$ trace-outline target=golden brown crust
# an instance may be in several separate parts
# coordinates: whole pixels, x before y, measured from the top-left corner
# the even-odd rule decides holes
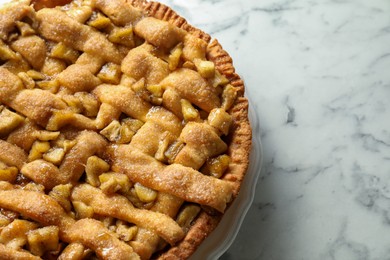
[[[244,96],[244,84],[241,78],[235,72],[232,59],[229,54],[225,51],[217,40],[210,41],[211,36],[200,30],[188,24],[187,21],[170,8],[160,3],[151,1],[139,0],[130,0],[131,4],[144,10],[150,16],[166,21],[176,26],[185,30],[193,35],[202,39],[209,43],[207,49],[207,58],[215,63],[216,67],[223,75],[229,79],[231,83],[237,90],[238,97],[234,105],[229,111],[233,117],[232,134],[228,136],[229,144],[228,154],[231,158],[231,163],[228,170],[223,179],[234,183],[234,198],[238,195],[241,183],[247,170],[249,162],[249,155],[251,147],[252,132],[248,117],[248,101]],[[184,240],[158,257],[158,259],[186,259],[191,256],[206,237],[216,228],[222,217],[220,214],[216,215],[210,215],[203,211],[193,225]]]
[[[197,219],[183,241],[182,241],[176,246],[171,248],[166,252],[158,257],[158,259],[168,260],[181,259],[188,259],[194,252],[203,241],[215,228],[218,224],[222,218],[222,214],[219,214],[212,216],[206,213],[207,212],[202,212]]]
[[[142,0],[127,0],[130,4],[141,9],[146,12],[147,15],[154,17],[158,19],[166,21],[180,28],[185,30],[195,36],[202,39],[207,42],[210,42],[211,36],[187,23],[187,22],[184,18],[180,16],[173,10],[169,7],[161,3],[157,2]]]
[[[217,40],[211,40],[211,36],[204,32],[188,24],[186,20],[180,16],[174,11],[161,3],[143,0],[126,0],[132,5],[143,10],[149,16],[165,21],[182,29],[194,36],[207,42],[207,59],[213,62],[220,73],[228,79],[237,92],[237,97],[234,104],[228,111],[232,118],[232,124],[230,134],[224,140],[229,146],[227,152],[231,160],[227,172],[222,179],[228,181],[233,184],[233,197],[237,196],[243,179],[248,168],[252,134],[248,116],[248,101],[244,96],[244,84],[240,77],[236,74],[231,57],[222,47]],[[207,210],[203,210],[194,222],[183,240],[165,252],[159,255],[154,255],[159,259],[186,259],[190,257],[207,236],[214,230],[222,218],[223,214]],[[94,44],[85,45],[81,39],[80,42],[70,42],[69,45],[76,44],[81,45],[80,49],[87,50]],[[113,62],[123,59],[118,52],[117,55],[109,55],[106,57],[109,62],[114,57],[119,56]],[[47,27],[49,31],[53,31],[49,24],[41,23]],[[89,34],[84,36],[90,39]],[[42,11],[41,16],[46,15]],[[41,125],[47,125],[46,121]]]
[[[6,246],[2,244],[0,244],[0,251],[1,259],[6,260],[39,260],[42,258],[32,255],[31,253],[17,250]]]

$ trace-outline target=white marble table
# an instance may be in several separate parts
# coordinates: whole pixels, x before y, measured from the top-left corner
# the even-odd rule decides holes
[[[237,71],[246,81],[247,88],[261,123],[261,136],[264,152],[264,164],[257,187],[255,200],[234,243],[221,259],[310,260],[322,259],[349,260],[374,260],[390,259],[390,48],[390,0],[209,0],[165,0],[167,4],[177,10],[193,24],[201,28],[219,40],[234,58]]]

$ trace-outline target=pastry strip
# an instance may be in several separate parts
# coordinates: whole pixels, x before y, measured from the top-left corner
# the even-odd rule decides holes
[[[0,139],[0,160],[10,166],[15,166],[19,169],[21,169],[23,165],[27,160],[27,154],[20,148],[15,145],[12,144],[7,142]]]
[[[50,40],[58,42],[62,42],[71,47],[102,58],[107,61],[120,64],[123,57],[115,47],[105,36],[105,35],[94,30],[88,26],[79,23],[68,16],[62,11],[55,9],[43,9],[37,12],[37,18],[39,22],[39,27],[38,29],[41,35]]]
[[[65,157],[59,168],[49,162],[42,160],[36,160],[24,165],[21,170],[22,174],[33,180],[37,183],[44,185],[46,189],[51,190],[55,185],[64,184],[71,182],[77,182],[83,173],[85,168],[86,163],[89,157],[95,154],[102,154],[104,151],[107,144],[104,138],[95,132],[83,131],[76,139],[77,143],[65,156]]]
[[[119,26],[123,26],[134,23],[139,20],[142,16],[142,12],[130,5],[126,1],[122,0],[115,1],[103,0],[96,0],[95,7],[100,10],[110,18],[115,24]]]
[[[136,253],[140,255],[141,259],[145,260],[150,259],[153,253],[155,252],[162,240],[158,235],[151,231],[147,229],[141,228],[140,227],[134,240],[135,241],[130,241],[129,243],[133,248]]]
[[[22,82],[19,77],[18,77],[11,72],[7,69],[0,67],[0,103],[3,103],[7,105],[11,103],[11,102],[20,91],[24,89],[23,83]]]
[[[126,173],[132,182],[139,182],[144,185],[153,189],[169,193],[188,201],[210,206],[222,212],[226,209],[226,204],[230,201],[232,193],[232,185],[228,182],[217,179],[203,174],[191,168],[176,164],[165,166],[153,158],[140,152],[136,149],[129,146],[120,146],[117,150],[114,156],[114,160],[112,168],[116,171]]]
[[[152,107],[146,116],[147,120],[143,126],[138,130],[136,135],[132,138],[131,143],[132,146],[137,148],[142,152],[151,156],[154,156],[158,149],[161,138],[163,134],[167,131],[171,134],[176,138],[179,136],[182,129],[182,125],[180,120],[172,113],[164,108],[160,107]],[[149,140],[149,141],[145,143],[145,140]]]
[[[175,163],[190,167],[197,170],[204,164],[207,159],[221,154],[227,150],[227,146],[211,126],[205,123],[189,122],[183,129],[180,138],[186,145],[178,154],[175,159]]]
[[[135,260],[140,259],[138,255],[133,251],[132,247],[121,241],[112,234],[100,221],[93,219],[81,219],[71,226],[67,232],[70,241],[75,242],[79,242],[88,247],[94,250],[99,257],[106,260]]]
[[[147,17],[138,22],[135,28],[135,32],[140,36],[150,43],[157,47],[162,48],[168,50],[172,48],[182,40],[186,32],[164,21],[162,21],[152,17]]]
[[[80,243],[71,243],[70,245],[69,243],[61,253],[58,258],[58,260],[78,260],[83,259],[84,255],[85,247]]]
[[[17,250],[6,246],[2,244],[0,244],[0,255],[2,260],[40,260],[41,258],[37,256],[35,256],[30,253],[26,251]]]
[[[15,22],[20,20],[27,16],[29,16],[33,15],[34,9],[30,6],[26,5],[24,1],[19,1],[21,2],[16,2],[6,5],[6,7],[0,10],[0,39],[5,40],[7,40],[8,34],[9,33],[13,30],[15,26]]]
[[[133,90],[128,87],[123,86],[119,85],[110,85],[102,84],[95,89],[93,93],[97,96],[102,103],[107,103],[111,105],[119,110],[132,117],[140,120],[144,122],[146,121],[146,116],[152,106],[148,103],[135,94]]]
[[[41,126],[46,127],[47,124],[54,111],[64,109],[68,106],[60,98],[50,92],[39,89],[26,89],[19,92],[15,98],[11,101],[10,106],[17,111],[36,123]]]
[[[161,243],[164,243],[160,237],[154,233],[146,229],[140,228],[134,240],[130,242],[130,244],[136,252],[140,255],[142,259],[149,259],[150,257],[156,250]],[[159,192],[157,199],[151,210],[162,213],[174,218],[179,210],[183,202],[183,200],[173,195],[167,193]]]
[[[59,168],[60,171],[63,176],[63,178],[72,182],[76,182],[80,178],[84,171],[87,160],[89,157],[95,154],[102,154],[104,151],[107,144],[106,140],[100,135],[94,132],[90,131],[85,131],[80,133],[76,139],[77,143],[66,155],[62,163]]]
[[[217,89],[212,86],[203,78],[196,72],[189,69],[182,68],[173,72],[160,82],[161,85],[166,88],[173,88],[177,91],[179,95],[208,112],[215,108],[220,107],[221,103],[218,94]]]
[[[139,80],[144,78],[147,84],[157,84],[166,77],[169,73],[169,68],[167,63],[153,55],[152,52],[155,48],[155,47],[149,44],[145,43],[133,49],[128,52],[121,65],[122,72],[134,79]]]
[[[25,216],[46,226],[54,225],[59,227],[61,239],[68,243],[77,242],[83,243],[92,249],[103,259],[109,260],[132,259],[139,259],[131,247],[118,239],[99,221],[90,219],[82,219],[77,222],[65,213],[64,209],[52,198],[45,194],[33,191],[21,190],[15,189],[13,190],[0,190],[0,207],[21,213]]]
[[[30,120],[26,119],[21,125],[20,127],[16,129],[8,135],[7,140],[10,143],[16,145],[21,148],[25,151],[28,152],[31,148],[33,144],[36,139],[36,134],[37,134],[39,130],[37,126]]]
[[[116,195],[108,196],[99,189],[87,184],[83,184],[74,188],[71,196],[72,200],[81,201],[94,209],[94,212],[100,215],[113,217],[133,223],[141,227],[149,229],[153,231],[171,244],[173,244],[180,240],[184,237],[184,233],[177,223],[169,217],[163,214],[146,210],[134,208],[132,204],[124,197],[120,195]]]
[[[15,189],[13,190],[0,190],[0,207],[21,213],[25,216],[34,220],[46,226],[52,225],[59,226],[61,230],[73,224],[74,220],[66,214],[63,208],[52,198],[45,194],[33,191]]]

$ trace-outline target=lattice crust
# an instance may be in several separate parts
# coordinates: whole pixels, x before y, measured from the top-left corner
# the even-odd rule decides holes
[[[217,225],[226,209],[237,195],[247,168],[251,139],[251,131],[248,119],[248,103],[244,96],[244,84],[234,70],[231,59],[216,40],[210,42],[210,36],[190,25],[173,11],[162,4],[140,0],[78,0],[68,4],[62,0],[54,1],[40,0],[31,5],[28,0],[24,0],[5,5],[0,11],[0,255],[8,259],[146,259],[187,259]]]

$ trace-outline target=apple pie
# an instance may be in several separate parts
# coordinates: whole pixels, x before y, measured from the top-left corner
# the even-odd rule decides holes
[[[248,102],[244,95],[244,84],[235,71],[230,57],[218,42],[202,31],[188,24],[185,19],[163,4],[141,0],[42,0],[38,1],[21,0],[2,5],[0,11],[0,259],[187,259],[215,228],[238,193],[247,169],[251,140],[251,130],[248,118]]]

